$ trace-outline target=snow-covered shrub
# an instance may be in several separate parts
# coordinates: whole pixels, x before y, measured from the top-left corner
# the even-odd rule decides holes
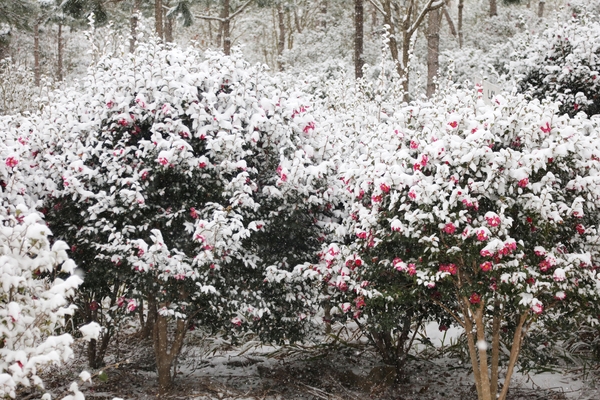
[[[600,114],[600,22],[585,14],[581,16],[576,16],[568,22],[549,28],[539,35],[528,36],[519,43],[515,52],[511,57],[513,60],[510,64],[509,70],[516,80],[521,91],[541,100],[547,98],[560,103],[560,112],[573,116],[582,111],[589,115]]]
[[[329,167],[320,162],[319,150],[311,146],[314,124],[301,97],[283,92],[275,81],[258,68],[249,67],[238,55],[227,57],[217,54],[167,48],[152,42],[139,44],[136,53],[105,57],[78,88],[55,96],[46,106],[42,131],[54,134],[52,146],[42,163],[55,181],[47,209],[50,227],[77,247],[73,254],[91,283],[84,297],[97,308],[122,308],[132,311],[144,304],[149,321],[154,318],[154,336],[161,389],[170,385],[170,368],[188,329],[198,323],[215,331],[242,332],[252,330],[268,341],[296,340],[302,336],[305,324],[304,305],[312,297],[303,291],[302,282],[290,281],[296,264],[314,261],[321,229],[316,224],[319,214],[327,211],[328,188],[324,179]],[[167,338],[167,324],[174,320],[177,332],[172,343]]]
[[[76,264],[67,256],[68,245],[61,241],[50,242],[51,231],[44,222],[42,215],[34,209],[38,204],[35,194],[37,186],[42,186],[44,178],[34,159],[35,147],[30,146],[32,139],[29,123],[22,119],[5,117],[0,120],[0,397],[15,397],[21,388],[33,386],[43,388],[43,382],[38,375],[48,367],[61,365],[72,356],[71,344],[73,340],[69,334],[59,334],[64,325],[66,317],[74,313],[74,307],[68,300],[82,280],[73,273]]]
[[[340,292],[351,293],[355,300],[340,306],[342,312],[356,315],[369,307],[368,302],[381,302],[386,312],[392,312],[396,298],[415,296],[417,284],[425,295],[465,329],[478,392],[484,400],[496,398],[500,357],[500,337],[504,336],[512,345],[505,382],[499,398],[505,398],[512,372],[528,329],[533,322],[572,321],[576,318],[594,314],[599,295],[597,270],[599,213],[596,205],[600,197],[600,144],[597,123],[558,115],[556,105],[525,101],[523,97],[496,97],[494,106],[486,106],[476,92],[458,90],[428,103],[419,103],[396,110],[379,129],[363,131],[361,136],[347,142],[353,153],[339,169],[345,187],[354,197],[351,212],[353,222],[346,226],[357,242],[351,245],[331,244],[318,270]],[[386,281],[399,283],[394,292],[389,291]],[[368,281],[365,276],[382,276],[379,281]]]

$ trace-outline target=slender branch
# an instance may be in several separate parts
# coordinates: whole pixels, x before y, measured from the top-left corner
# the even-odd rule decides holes
[[[517,327],[514,334],[510,355],[508,367],[501,392],[497,400],[505,400],[508,392],[510,382],[512,375],[522,344],[526,331],[523,327],[529,315],[529,310],[526,310],[521,316]]]
[[[251,4],[254,0],[248,0],[247,2],[240,7],[232,14],[229,17],[230,20],[234,19],[236,16],[243,12],[245,8]]]
[[[443,13],[447,22],[448,22],[449,27],[451,34],[455,37],[457,36],[457,32],[454,24],[448,11],[448,9],[445,5],[443,8]]]
[[[415,21],[412,25],[408,30],[408,34],[411,36],[416,31],[423,21],[425,17],[428,12],[433,11],[443,6],[445,2],[438,0],[429,0],[427,4],[423,9]],[[439,1],[439,3],[434,3],[435,1]]]
[[[385,12],[382,7],[373,0],[367,0],[384,16],[388,15]]]
[[[465,328],[465,323],[449,308],[437,300],[433,299],[434,303],[440,306],[441,307],[453,317],[458,323],[461,327]]]
[[[195,18],[203,19],[208,20],[215,20],[223,23],[226,20],[220,17],[211,16],[203,15],[194,15]]]

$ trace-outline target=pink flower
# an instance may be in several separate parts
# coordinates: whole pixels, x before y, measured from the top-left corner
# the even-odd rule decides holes
[[[169,161],[164,157],[159,157],[158,160],[159,164],[163,165],[164,166],[165,166],[169,164]]]
[[[303,133],[308,134],[310,130],[314,130],[315,128],[315,123],[311,121],[311,122],[306,125],[303,129]]]
[[[518,186],[523,188],[527,186],[529,182],[528,178],[525,178],[518,181]]]
[[[126,299],[122,296],[117,299],[117,306],[119,307],[123,307],[125,304]]]
[[[496,227],[500,225],[501,221],[499,216],[494,213],[490,213],[492,212],[488,213],[487,213],[485,217],[487,224],[491,227]]]
[[[337,286],[340,291],[344,292],[348,290],[348,286],[346,282],[344,281],[340,281]]]
[[[113,107],[114,106],[114,102],[111,100],[112,101],[108,101],[106,104],[107,108],[109,108],[109,109]]]
[[[145,253],[143,249],[139,248],[138,249],[138,257],[143,257]]]
[[[354,301],[356,305],[356,308],[359,309],[365,306],[365,304],[366,304],[363,296],[359,296],[361,297],[357,297]]]
[[[410,276],[414,276],[416,273],[416,268],[415,264],[411,263],[409,264],[408,265],[408,272]]]
[[[558,268],[554,271],[553,276],[553,280],[557,282],[561,282],[566,280],[566,275],[564,269],[560,268]]]
[[[547,134],[548,133],[550,133],[551,129],[551,127],[549,123],[550,122],[546,122],[545,126],[541,126],[540,128],[542,131],[543,132]]]
[[[425,154],[424,153],[421,157],[420,163],[422,167],[425,167],[427,165],[428,161],[428,156]]]
[[[536,246],[534,249],[534,251],[535,255],[540,256],[545,256],[546,254],[546,252],[544,248],[539,246]]]
[[[186,277],[186,275],[182,273],[181,273],[174,275],[174,278],[177,280],[184,280]]]
[[[436,286],[435,282],[430,281],[426,283],[426,287],[430,289],[436,288],[434,287]]]
[[[367,237],[367,233],[364,231],[360,232],[359,232],[355,235],[360,239],[366,239]]]
[[[452,121],[448,123],[449,126],[454,129],[457,128],[458,124],[458,122],[456,121]]]
[[[140,176],[142,180],[146,180],[148,177],[148,173],[149,175],[148,171],[144,171],[140,174],[142,175]]]
[[[554,298],[558,300],[564,300],[566,297],[566,293],[562,291],[560,291],[555,294]]]
[[[448,223],[444,226],[443,230],[445,233],[450,234],[454,234],[456,230],[456,226],[452,223]]]
[[[17,158],[13,156],[10,156],[6,159],[5,164],[10,168],[14,168],[18,163],[19,162]]]
[[[471,296],[469,298],[469,302],[474,305],[479,304],[481,301],[481,297],[478,293],[474,292],[473,292]]]
[[[415,163],[413,166],[413,170],[416,171],[422,170],[421,169],[422,165],[419,163]]]
[[[584,226],[581,224],[577,224],[575,228],[578,233],[578,234],[582,235],[584,234],[586,230]]]
[[[489,239],[489,236],[488,236],[486,231],[482,229],[481,229],[476,232],[477,239],[480,241],[484,241]]]
[[[485,263],[480,264],[480,267],[482,271],[487,272],[491,271],[493,267],[493,264],[489,261],[483,262]]]
[[[360,287],[363,288],[367,287],[369,285],[369,281],[365,281],[367,280],[363,281],[360,283]]]
[[[395,232],[400,232],[402,229],[402,223],[398,220],[396,219],[391,222],[391,230]]]
[[[118,120],[118,124],[122,126],[127,126],[128,124],[127,120],[126,120],[123,118]]]
[[[414,189],[411,189],[408,194],[409,198],[413,200],[415,200],[417,196],[416,195],[416,191],[415,193]]]
[[[383,183],[380,186],[381,191],[385,193],[389,193],[390,189],[390,188],[387,184]]]
[[[351,311],[351,307],[352,307],[351,303],[348,302],[341,304],[341,308],[344,313],[347,313]]]
[[[137,303],[134,299],[130,299],[127,305],[127,311],[131,312],[135,311],[137,307]]]
[[[410,148],[413,149],[417,149],[419,145],[419,143],[417,141],[411,140],[410,144]]]
[[[242,320],[238,317],[234,317],[233,319],[232,317],[231,323],[236,326],[240,327],[242,324]]]
[[[452,275],[456,275],[457,271],[457,268],[455,264],[451,263],[447,264],[440,264],[439,271],[442,272],[446,272],[451,274]]]
[[[196,209],[193,207],[191,207],[190,210],[190,215],[193,219],[197,219],[198,217],[198,215]]]
[[[284,173],[282,173],[280,179],[281,177],[281,181],[286,182],[287,180],[287,175]]]
[[[539,300],[532,303],[531,308],[532,312],[533,312],[538,315],[542,314],[544,309],[543,305]]]
[[[394,258],[392,262],[393,267],[397,270],[401,272],[407,271],[408,268],[407,267],[405,263],[399,258]]]

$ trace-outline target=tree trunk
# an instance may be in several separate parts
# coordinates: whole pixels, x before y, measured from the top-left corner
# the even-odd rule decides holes
[[[427,97],[431,97],[436,92],[436,85],[435,80],[439,71],[439,56],[440,34],[439,36],[441,22],[442,12],[440,9],[428,12],[428,24],[426,33],[427,43],[427,84],[426,93]]]
[[[157,36],[159,40],[163,40],[163,5],[162,0],[155,0],[155,29]]]
[[[463,18],[464,0],[459,0],[458,7],[458,27],[459,47],[462,48],[463,46],[464,39],[463,32]]]
[[[364,5],[363,0],[354,0],[355,4],[355,10],[354,17],[355,27],[354,50],[355,74],[356,79],[362,78],[363,74],[364,59],[363,58],[364,34]]]
[[[285,32],[286,34],[285,25],[285,16],[282,4],[278,1],[277,6],[278,30],[277,53],[277,65],[279,71],[283,71],[283,67],[282,58],[285,47]]]
[[[495,0],[490,0],[490,5],[489,16],[492,17],[497,16],[497,1]]]
[[[389,46],[392,58],[396,65],[399,75],[402,76],[402,68],[399,61],[398,46],[396,35],[395,25],[392,19],[392,13],[391,0],[385,0],[383,3],[384,13],[385,11],[384,20],[384,24],[390,26],[388,31],[389,37],[388,46]]]
[[[223,3],[222,13],[221,14],[222,22],[221,26],[222,30],[223,48],[225,55],[230,55],[231,49],[231,42],[232,44],[230,33],[230,0],[224,0]]]
[[[156,307],[155,303],[152,297],[149,297],[147,304],[147,314],[144,318],[143,306],[144,302],[140,302],[140,306],[138,309],[140,320],[141,328],[138,336],[142,339],[148,339],[152,337],[153,332],[157,314]]]
[[[327,25],[327,16],[328,4],[327,0],[321,0],[320,7],[321,18],[320,22],[321,26],[322,29],[326,29]]]
[[[287,44],[288,42],[288,48],[289,50],[293,49],[293,37],[294,39],[293,30],[293,26],[292,22],[291,13],[288,8],[286,12],[287,27],[288,37]]]
[[[39,33],[39,26],[40,22],[39,18],[36,18],[34,24],[34,81],[36,86],[40,86],[40,78],[41,74],[40,67],[40,56]]]
[[[165,42],[169,43],[173,43],[174,42],[173,31],[173,18],[168,17],[167,18],[165,14],[164,32],[165,38]],[[166,15],[166,10],[165,13]]]
[[[185,320],[177,318],[173,340],[169,342],[169,322],[167,317],[157,314],[157,318],[154,327],[153,337],[159,384],[159,393],[164,394],[169,391],[172,385],[172,377],[171,370],[177,357],[180,354],[187,329],[187,324]]]
[[[141,6],[141,0],[135,0],[133,5],[132,12],[130,20],[131,36],[130,41],[129,52],[132,53],[135,51],[135,47],[137,38],[137,28],[139,20],[139,14]]]
[[[545,1],[541,0],[543,1],[539,1],[538,6],[538,16],[539,18],[543,18],[544,15],[544,11]]]
[[[62,29],[63,25],[60,21],[58,24],[58,29],[57,40],[58,44],[57,49],[57,79],[59,82],[63,80],[63,48]]]

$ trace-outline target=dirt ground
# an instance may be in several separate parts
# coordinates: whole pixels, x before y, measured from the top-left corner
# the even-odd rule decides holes
[[[159,397],[151,344],[130,336],[117,338],[106,358],[107,366],[101,370],[88,370],[93,376],[92,383],[80,383],[80,387],[87,399],[110,400],[116,397],[126,400],[183,399],[197,400],[294,399],[302,400],[329,399],[432,400],[437,399],[476,400],[477,396],[471,375],[464,361],[452,356],[430,357],[425,353],[408,363],[409,382],[400,384],[395,382],[393,370],[379,362],[378,356],[365,343],[342,344],[334,342],[281,348],[260,345],[251,341],[242,346],[233,347],[224,342],[206,340],[198,337],[185,347],[178,361],[174,387],[171,394]],[[535,384],[529,375],[520,375],[511,386],[508,400],[535,400],[600,399],[600,390],[594,389],[597,373],[588,373],[586,383],[573,375],[551,375],[544,385]],[[79,343],[74,362],[67,368],[45,372],[44,379],[55,400],[68,394],[67,389],[71,382],[77,379],[79,372],[86,368],[84,343]],[[22,393],[22,399],[39,398],[32,393]]]

